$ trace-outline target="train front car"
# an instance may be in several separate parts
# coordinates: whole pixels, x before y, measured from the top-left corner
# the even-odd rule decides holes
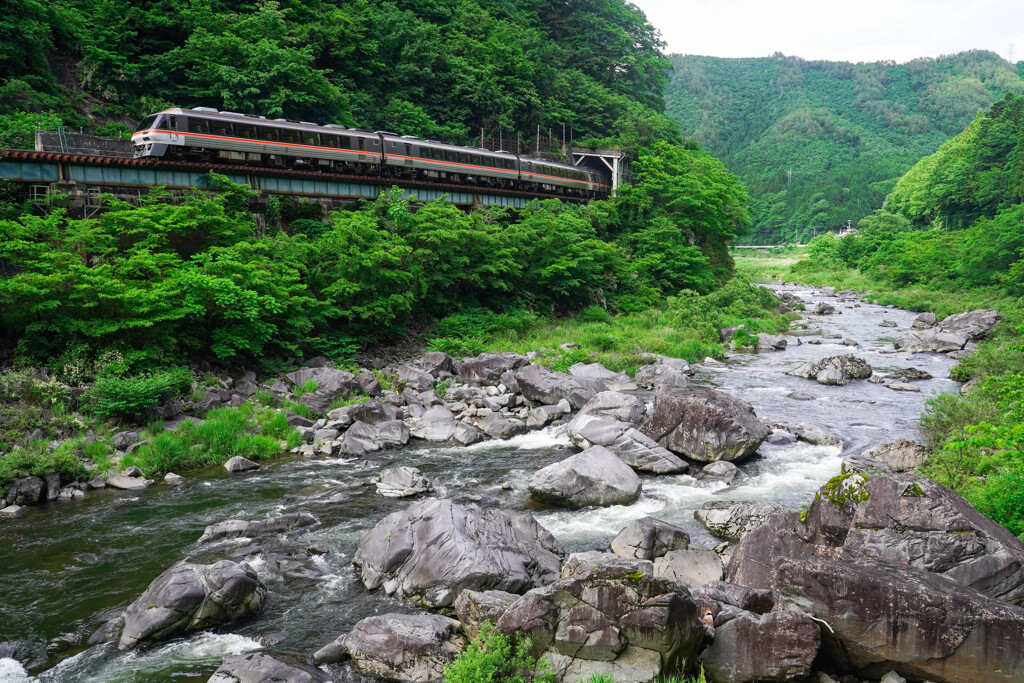
[[[164,157],[167,153],[169,147],[183,145],[181,138],[177,133],[176,128],[172,128],[172,123],[176,127],[176,119],[181,113],[181,109],[168,109],[149,116],[142,120],[131,137],[133,148],[134,157]]]

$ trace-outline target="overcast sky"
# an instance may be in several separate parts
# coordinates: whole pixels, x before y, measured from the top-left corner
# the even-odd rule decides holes
[[[902,63],[918,57],[931,57],[974,49],[988,49],[1009,59],[1011,42],[1015,47],[1014,61],[1024,60],[1024,0],[856,0],[845,2],[828,0],[630,0],[644,11],[652,24],[660,30],[667,45],[666,52],[725,57],[763,57],[777,51],[792,56],[840,61],[866,61],[895,60]]]

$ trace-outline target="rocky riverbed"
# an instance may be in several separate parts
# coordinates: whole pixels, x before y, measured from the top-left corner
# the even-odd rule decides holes
[[[857,528],[861,494],[899,502],[915,481],[897,491],[875,490],[874,472],[914,467],[912,444],[853,458],[877,444],[916,439],[917,420],[929,395],[959,389],[947,376],[956,360],[945,353],[897,353],[896,340],[913,334],[902,346],[965,345],[979,334],[970,321],[946,330],[928,326],[914,313],[862,303],[853,295],[780,285],[779,297],[803,303],[807,312],[788,336],[761,335],[759,352],[736,353],[725,363],[686,364],[665,358],[637,373],[638,387],[591,366],[564,376],[510,357],[491,357],[456,366],[436,356],[398,370],[406,392],[333,412],[323,423],[304,426],[311,443],[295,454],[248,473],[230,475],[222,469],[190,474],[182,484],[97,492],[25,508],[0,528],[0,680],[82,681],[243,680],[240,673],[293,669],[294,680],[355,680],[367,675],[427,680],[461,647],[481,612],[513,631],[528,631],[569,679],[589,672],[587,661],[612,661],[619,682],[701,653],[718,680],[753,680],[722,672],[734,663],[720,653],[769,635],[789,660],[759,678],[785,681],[807,674],[819,648],[850,647],[814,620],[835,622],[834,606],[794,580],[787,563],[858,552],[828,530]],[[1017,620],[1012,575],[1019,549],[951,499],[943,507],[961,526],[935,525],[930,537],[977,536],[980,545],[936,551],[930,563],[958,566],[979,547],[999,559],[996,572],[972,566],[933,580],[914,576],[922,595],[935,595],[943,581],[960,581],[976,592],[962,598],[967,609],[996,614],[1011,631]],[[628,617],[596,608],[578,643],[560,623],[586,591],[616,591]],[[869,472],[832,512],[818,498],[809,526],[799,512],[843,468]],[[407,670],[395,671],[366,643],[405,642],[425,653]],[[889,670],[883,642],[841,664],[875,681]],[[786,509],[814,534],[735,547],[741,535],[779,533],[793,523]],[[932,680],[997,680],[948,678],[965,667],[962,657],[948,671],[927,669],[916,660],[889,666]],[[736,555],[762,564],[768,578],[755,580],[735,563]],[[495,591],[487,605],[467,605],[461,590]],[[825,564],[814,566],[821,583],[851,580]],[[430,385],[451,374],[445,400],[430,396]],[[748,585],[678,588],[724,578]],[[526,619],[534,607],[552,615],[544,627]],[[603,551],[629,525],[652,516],[668,526],[645,521]],[[556,579],[566,590],[556,598],[542,591]],[[785,592],[803,611],[782,610]],[[661,632],[659,644],[630,634]],[[677,606],[668,618],[653,606],[672,603]],[[945,494],[922,489],[923,497],[946,501]],[[418,607],[447,611],[449,616],[432,616]],[[764,551],[781,542],[791,553]],[[648,583],[628,583],[638,570]],[[747,668],[770,662],[759,654]]]

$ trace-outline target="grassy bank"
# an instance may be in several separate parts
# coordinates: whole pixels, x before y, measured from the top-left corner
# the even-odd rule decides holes
[[[702,295],[686,291],[640,313],[613,315],[599,306],[592,306],[575,315],[556,319],[541,317],[526,311],[497,314],[481,309],[448,316],[440,321],[436,333],[427,340],[428,349],[450,353],[456,356],[470,356],[489,351],[541,352],[540,363],[563,371],[576,362],[600,362],[611,370],[633,372],[640,365],[650,361],[648,356],[654,353],[698,362],[706,357],[721,358],[726,354],[720,336],[721,328],[743,324],[752,335],[761,332],[779,333],[788,330],[789,319],[774,312],[779,303],[768,291],[750,285],[737,278],[710,294]],[[559,345],[578,344],[579,349],[559,350]]]

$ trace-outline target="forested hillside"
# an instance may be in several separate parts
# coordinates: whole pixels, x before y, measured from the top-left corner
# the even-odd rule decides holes
[[[672,56],[675,69],[666,91],[667,113],[682,125],[683,134],[702,143],[745,182],[754,200],[752,242],[779,242],[809,238],[817,231],[856,222],[879,207],[896,182],[921,157],[931,153],[970,122],[980,108],[987,108],[1007,92],[1024,93],[1024,61],[1013,66],[991,52],[974,51],[936,59],[919,59],[905,64],[808,61],[783,55],[753,59],[728,59],[694,56]]]
[[[673,127],[660,115],[668,62],[660,52],[659,37],[640,10],[620,0],[572,0],[558,4],[532,0],[437,2],[430,0],[289,0],[258,2],[231,0],[61,0],[11,0],[0,18],[0,115],[54,111],[42,121],[96,127],[113,122],[129,124],[169,104],[187,107],[200,105],[252,114],[361,126],[457,142],[500,128],[528,132],[539,126],[571,129],[577,137],[605,137],[621,129],[674,136]]]
[[[922,420],[926,437],[936,452],[929,463],[929,476],[960,491],[980,510],[1019,535],[1024,535],[1024,310],[1020,305],[1024,294],[1024,97],[1009,95],[975,118],[961,133],[913,166],[888,196],[885,207],[860,221],[860,234],[839,239],[830,234],[817,237],[809,246],[811,259],[797,264],[795,278],[818,280],[822,269],[831,271],[828,280],[835,283],[848,268],[860,270],[856,280],[846,283],[869,287],[877,294],[898,289],[881,301],[945,313],[983,307],[997,309],[1007,321],[953,370],[953,379],[972,382],[960,396],[941,395],[931,400],[929,410]]]

